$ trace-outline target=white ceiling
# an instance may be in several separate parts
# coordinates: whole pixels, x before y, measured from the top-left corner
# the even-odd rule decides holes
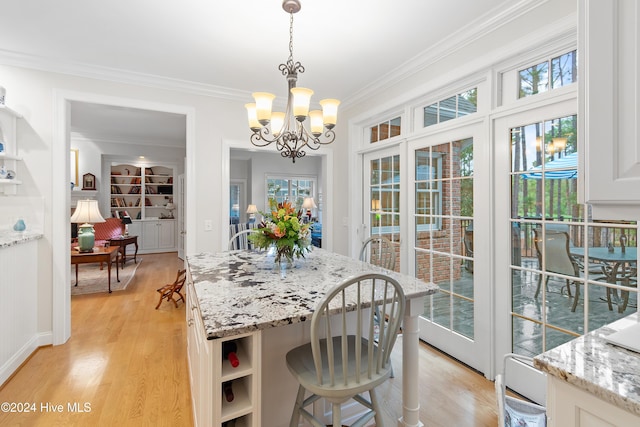
[[[107,75],[133,75],[138,79],[146,79],[228,94],[250,100],[249,92],[260,90],[284,96],[286,83],[277,66],[288,59],[289,15],[281,9],[281,0],[160,0],[118,0],[98,1],[76,0],[3,0],[0,9],[0,61],[23,62],[60,70],[75,70]],[[330,97],[347,101],[403,69],[410,68],[435,49],[485,30],[488,23],[499,25],[497,17],[520,8],[531,7],[532,0],[302,0],[302,10],[294,16],[294,59],[305,66],[307,72],[299,75],[298,84],[315,90],[314,100]]]

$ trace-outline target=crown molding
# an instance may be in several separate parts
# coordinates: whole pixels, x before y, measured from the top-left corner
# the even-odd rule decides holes
[[[468,25],[459,29],[452,35],[405,62],[343,101],[342,108],[347,108],[364,100],[377,92],[390,88],[399,81],[407,78],[425,69],[446,57],[551,0],[520,0],[514,3],[513,0],[507,0],[500,7],[487,12]],[[240,102],[244,102],[251,97],[251,92],[218,86],[107,67],[98,66],[0,49],[0,64],[20,67],[81,77],[174,91]]]
[[[471,23],[461,28],[450,36],[395,68],[384,76],[368,85],[343,102],[344,108],[362,101],[379,91],[387,89],[394,85],[399,81],[407,78],[425,69],[470,44],[488,35],[497,29],[526,14],[532,10],[548,2],[550,0],[521,0],[515,3],[511,1],[504,2],[502,7],[494,9],[481,16]]]
[[[243,102],[250,96],[250,92],[212,85],[142,73],[69,61],[5,50],[0,49],[0,64],[81,77],[149,87],[166,90],[170,90],[198,95]]]

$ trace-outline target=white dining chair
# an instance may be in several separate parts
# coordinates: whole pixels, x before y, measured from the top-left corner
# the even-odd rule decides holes
[[[359,256],[359,260],[391,270],[395,270],[396,256],[395,247],[391,241],[385,237],[380,235],[375,235],[366,239],[362,244]]]
[[[359,260],[390,270],[395,270],[396,256],[395,246],[393,244],[388,238],[380,235],[374,235],[366,239],[362,244],[359,256]],[[379,324],[381,319],[380,314],[376,308],[375,317],[376,324]],[[392,368],[391,373],[391,379],[395,376]]]
[[[368,409],[351,426],[363,426],[374,418],[377,426],[384,426],[375,388],[389,378],[391,371],[390,354],[396,340],[405,309],[405,296],[399,283],[388,275],[377,273],[367,273],[344,280],[324,296],[317,306],[311,319],[311,339],[309,343],[290,350],[286,356],[286,363],[289,370],[300,384],[290,423],[291,427],[298,426],[301,416],[315,427],[325,427],[326,423],[318,419],[305,408],[322,397],[332,404],[332,425],[342,426],[341,405],[353,398]],[[376,329],[371,301],[389,321],[381,323]],[[365,391],[369,393],[369,400],[364,395]]]
[[[238,232],[233,235],[230,239],[228,245],[228,250],[247,250],[251,249],[251,243],[248,239],[248,235],[255,231],[251,229],[247,229]]]

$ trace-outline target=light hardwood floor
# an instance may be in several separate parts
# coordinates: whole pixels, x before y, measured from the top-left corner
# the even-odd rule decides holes
[[[72,297],[72,336],[65,345],[40,348],[0,390],[0,402],[28,403],[36,411],[17,413],[0,412],[0,426],[155,426],[188,427],[193,425],[191,410],[186,347],[186,331],[184,307],[181,302],[178,309],[166,301],[155,311],[158,299],[157,288],[173,280],[182,263],[175,253],[142,256],[143,260],[128,288],[119,292]],[[421,344],[420,354],[421,398],[420,420],[429,427],[476,426],[497,426],[497,415],[493,383],[427,345]],[[401,345],[397,345],[393,355],[396,378],[388,382],[379,393],[388,414],[393,419],[401,409],[401,372],[400,353]],[[71,412],[68,407],[75,404],[86,412]],[[53,412],[57,405],[62,405],[62,412]]]

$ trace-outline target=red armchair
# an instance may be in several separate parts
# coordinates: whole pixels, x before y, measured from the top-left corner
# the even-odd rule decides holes
[[[122,224],[122,220],[117,218],[106,218],[105,222],[101,223],[97,223],[93,225],[94,229],[95,241],[94,247],[99,247],[104,246],[105,243],[111,239],[116,239],[123,235],[125,226]],[[72,247],[77,246],[77,241],[72,242]]]

